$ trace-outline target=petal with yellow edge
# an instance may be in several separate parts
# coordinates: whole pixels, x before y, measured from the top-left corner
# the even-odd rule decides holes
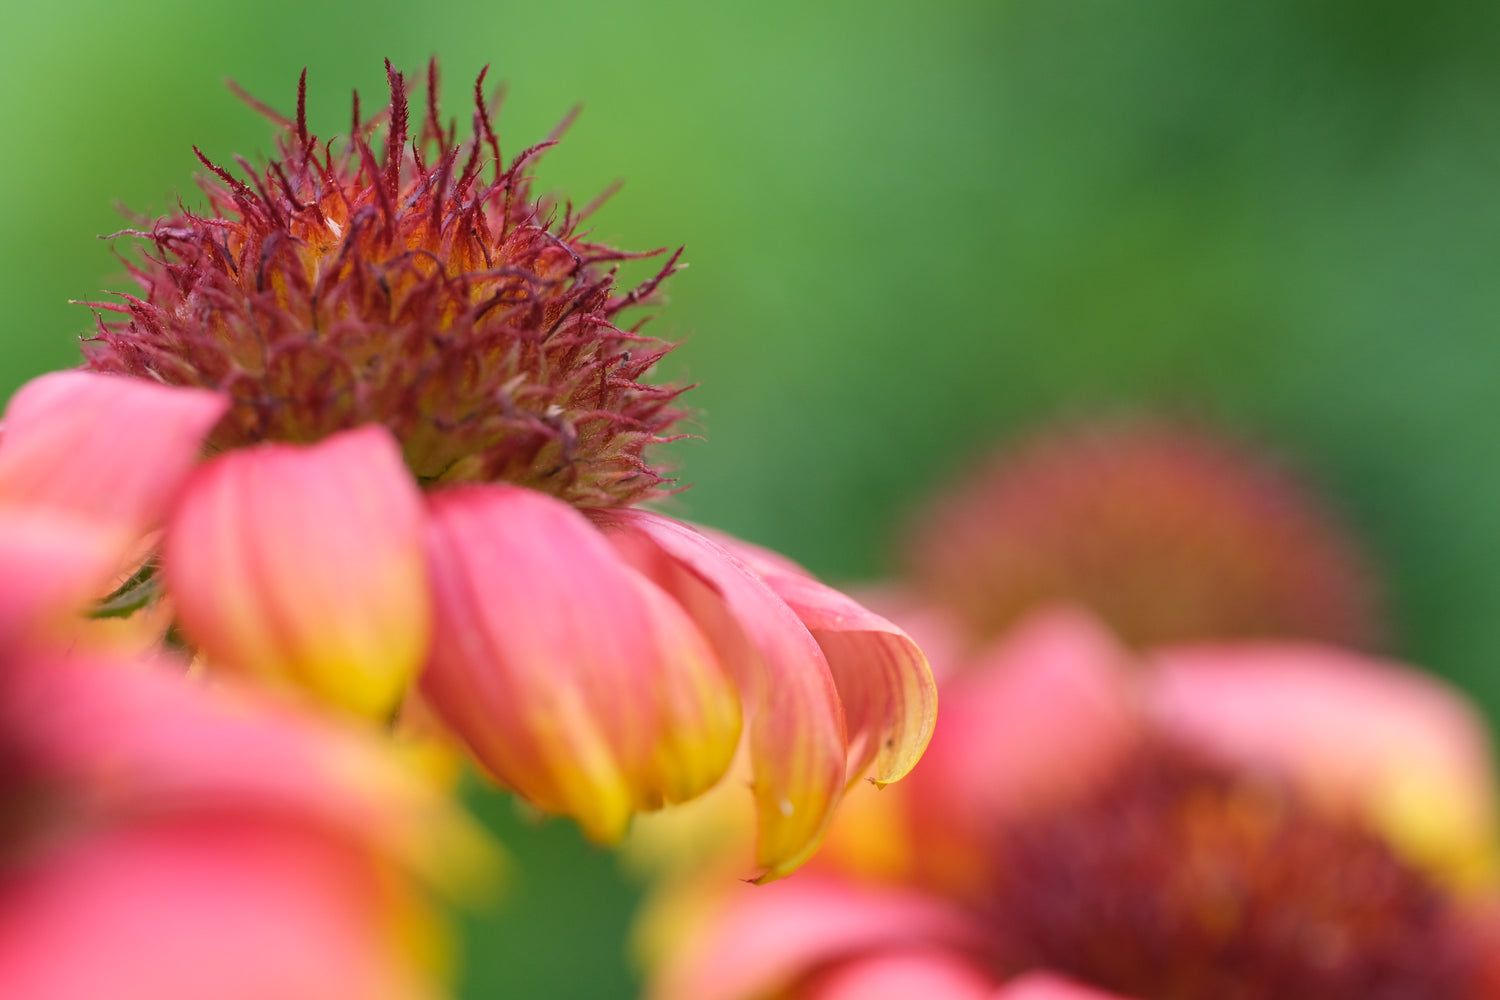
[[[436,712],[497,778],[545,811],[573,816],[592,840],[617,841],[634,813],[693,798],[720,780],[732,758],[742,729],[738,697],[717,656],[692,620],[668,595],[625,563],[589,521],[570,506],[542,493],[510,486],[474,486],[442,491],[429,500],[427,546],[433,583],[435,626],[431,657],[423,675],[421,691]]]
[[[753,789],[758,813],[757,881],[766,882],[787,875],[811,856],[825,835],[846,782],[847,744],[843,711],[825,654],[794,612],[750,567],[712,539],[680,522],[640,510],[608,510],[593,515],[622,553],[683,605],[708,636],[733,675],[746,706]]]
[[[904,777],[921,757],[933,734],[937,712],[937,689],[927,661],[919,646],[900,628],[835,589],[822,584],[788,559],[750,544],[715,534],[714,538],[750,566],[795,613],[817,641],[827,660],[845,712],[849,743],[849,781],[863,777],[872,762],[876,765],[874,781],[881,786]]]
[[[125,546],[156,526],[198,460],[204,439],[228,407],[228,398],[205,390],[169,387],[138,379],[75,371],[49,373],[27,383],[12,397],[5,410],[3,438],[0,442],[0,505],[45,506],[85,517],[98,526],[120,530]]]
[[[1497,810],[1491,747],[1479,712],[1458,692],[1428,673],[1315,643],[1265,643],[1184,647],[1157,652],[1146,699],[1155,721],[1167,733],[1235,766],[1272,770],[1291,780],[1315,801],[1340,811],[1354,809],[1410,858],[1451,881],[1470,886],[1496,877]]]
[[[299,687],[326,701],[368,717],[391,715],[420,665],[430,634],[430,609],[421,537],[422,501],[393,438],[383,427],[365,426],[308,446],[273,444],[230,452],[204,465],[189,482],[167,528],[163,557],[165,580],[184,631],[211,663],[277,684]]]

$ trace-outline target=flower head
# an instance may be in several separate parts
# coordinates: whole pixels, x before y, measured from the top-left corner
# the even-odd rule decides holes
[[[1146,421],[1082,424],[1043,432],[1002,454],[934,503],[906,546],[914,586],[925,596],[951,608],[980,641],[1000,635],[1029,611],[1052,602],[1075,602],[1091,609],[1132,645],[1147,646],[1187,639],[1286,636],[1368,647],[1379,639],[1372,573],[1358,547],[1305,488],[1263,455],[1221,434],[1179,423]]]
[[[1489,748],[1476,713],[1456,694],[1422,673],[1310,644],[1255,644],[1174,649],[1137,659],[1088,616],[1056,610],[1033,616],[944,686],[945,716],[922,767],[878,815],[841,814],[827,850],[801,881],[753,897],[724,887],[697,899],[677,918],[677,941],[659,961],[652,996],[736,1000],[773,996],[813,1000],[879,998],[883,972],[941,998],[1026,995],[1043,984],[1057,996],[1259,1000],[1287,996],[1476,998],[1492,995],[1495,928],[1493,867],[1496,827]],[[1417,839],[1392,798],[1393,788],[1425,792],[1397,797],[1429,818]],[[888,842],[881,866],[868,867],[869,840]]]
[[[677,258],[631,292],[616,291],[612,264],[630,255],[591,243],[578,227],[589,214],[531,196],[526,169],[549,140],[504,163],[480,85],[475,85],[474,135],[462,143],[438,115],[436,66],[429,68],[423,124],[414,128],[405,79],[390,70],[390,105],[368,122],[357,109],[344,144],[316,143],[305,127],[305,86],[294,119],[264,110],[283,127],[279,158],[258,170],[242,162],[243,179],[209,162],[208,214],[183,211],[140,234],[151,242],[135,272],[144,294],[126,297],[85,346],[90,372],[44,376],[12,398],[4,449],[66,473],[88,494],[91,461],[125,462],[152,501],[136,536],[163,529],[138,590],[167,601],[182,639],[211,669],[237,673],[369,717],[386,720],[418,701],[500,782],[546,810],[573,816],[595,841],[616,841],[636,812],[695,797],[722,779],[742,742],[758,816],[757,878],[774,878],[793,870],[817,848],[848,785],[868,771],[881,784],[906,774],[932,735],[936,692],[923,654],[903,631],[772,555],[633,506],[663,490],[666,476],[644,456],[680,415],[677,386],[651,384],[648,372],[668,346],[615,323],[624,310],[649,300]],[[207,461],[156,469],[131,443],[131,422],[170,423],[190,408],[189,444],[207,443]]]
[[[675,253],[652,279],[627,292],[616,287],[615,263],[639,256],[592,242],[581,227],[600,202],[575,210],[532,195],[529,168],[563,131],[503,162],[480,77],[474,86],[474,139],[461,144],[439,114],[437,64],[429,67],[421,126],[413,124],[406,81],[387,64],[391,104],[371,120],[362,120],[357,93],[349,137],[338,150],[307,130],[305,72],[293,121],[255,103],[282,127],[278,156],[259,169],[242,160],[243,180],[203,156],[208,215],[183,210],[136,234],[150,242],[132,271],[144,294],[98,306],[120,318],[103,321],[84,349],[90,369],[221,391],[231,404],[207,441],[214,452],[264,441],[311,443],[366,424],[382,424],[399,442],[402,457],[421,485],[505,481],[547,492],[581,506],[625,505],[658,492],[667,477],[644,457],[684,412],[673,404],[683,388],[644,380],[671,345],[614,324],[626,309],[646,303],[678,263]]]

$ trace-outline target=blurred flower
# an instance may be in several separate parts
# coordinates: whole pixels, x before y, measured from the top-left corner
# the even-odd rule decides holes
[[[903,982],[912,994],[942,998],[1112,996],[1141,998],[1429,997],[1447,1000],[1494,995],[1496,805],[1488,739],[1472,707],[1438,681],[1401,666],[1318,645],[1274,643],[1182,647],[1146,654],[1143,662],[1081,612],[1052,610],[1033,615],[943,685],[945,716],[922,766],[906,783],[883,794],[878,812],[842,812],[823,853],[796,880],[750,893],[688,877],[655,908],[653,996],[661,1000],[744,1000],[770,996],[815,1000],[873,1000]]]
[[[404,78],[388,68],[391,105],[367,122],[356,99],[350,138],[339,151],[307,132],[304,87],[293,120],[251,101],[283,127],[279,158],[238,178],[205,158],[210,215],[182,211],[137,234],[151,243],[132,271],[144,291],[117,304],[84,349],[94,375],[58,375],[30,384],[11,402],[7,433],[49,467],[83,477],[89,462],[125,463],[140,481],[155,474],[134,448],[132,422],[190,407],[184,434],[202,434],[213,456],[177,488],[156,563],[114,599],[127,606],[164,592],[186,639],[213,665],[304,690],[354,712],[383,719],[399,709],[415,677],[433,712],[496,778],[545,810],[574,816],[594,840],[617,840],[635,812],[696,797],[723,777],[745,729],[759,819],[759,874],[770,879],[793,869],[816,847],[848,782],[874,764],[881,783],[903,776],[931,736],[936,696],[923,654],[901,630],[772,556],[633,506],[670,485],[644,450],[669,438],[682,388],[646,380],[670,345],[615,324],[623,311],[650,301],[678,258],[631,292],[615,288],[615,265],[632,255],[591,242],[580,228],[599,202],[578,210],[531,196],[527,167],[555,136],[504,163],[490,120],[495,108],[475,83],[474,138],[461,144],[438,114],[436,64],[429,68],[424,119],[413,131]]]
[[[906,554],[913,586],[923,597],[952,609],[978,640],[996,637],[1034,608],[1062,600],[1088,606],[1128,642],[1141,647],[1193,639],[1279,636],[1310,638],[1359,647],[1374,646],[1380,635],[1374,579],[1359,548],[1313,496],[1276,464],[1242,443],[1203,428],[1157,420],[1086,423],[1043,431],[999,455],[935,502],[911,535]]]
[[[340,996],[420,1000],[440,996],[441,934],[420,882],[461,889],[488,864],[483,842],[432,788],[387,760],[380,745],[232,689],[210,690],[181,676],[180,664],[122,657],[90,649],[78,613],[100,592],[196,457],[204,397],[155,388],[164,420],[129,422],[133,460],[149,465],[150,477],[129,477],[124,453],[99,452],[82,471],[57,460],[55,477],[23,457],[35,440],[8,425],[0,451],[0,995],[34,1000],[110,997],[125,1000],[326,1000]]]

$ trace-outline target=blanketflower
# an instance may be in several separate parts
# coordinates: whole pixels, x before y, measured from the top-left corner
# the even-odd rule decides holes
[[[953,1000],[1023,996],[1111,996],[1153,1000],[1257,1000],[1290,997],[1467,999],[1496,995],[1495,794],[1487,734],[1467,701],[1429,675],[1332,647],[1284,642],[1195,645],[1132,653],[1092,618],[1075,610],[1045,610],[1032,616],[942,685],[945,716],[920,770],[865,812],[845,810],[822,853],[797,879],[750,894],[715,882],[670,890],[656,919],[670,921],[648,993],[657,1000],[874,1000],[901,995]]]
[[[1058,602],[1078,603],[1102,617],[1123,639],[1138,647],[1202,639],[1299,637],[1371,649],[1381,637],[1375,577],[1363,552],[1321,499],[1278,463],[1249,444],[1205,425],[1141,417],[1125,420],[1091,420],[1045,428],[995,455],[935,499],[912,530],[905,554],[911,588],[925,600],[945,606],[980,644],[993,639],[1034,609]]]
[[[137,539],[137,518],[155,515],[165,492],[123,476],[114,492],[98,493],[125,464],[106,455],[83,476],[52,478],[19,461],[28,437],[7,432],[0,444],[0,996],[41,1000],[107,997],[123,1000],[327,1000],[353,996],[387,1000],[433,1000],[440,995],[441,936],[420,884],[427,879],[455,889],[484,862],[482,843],[434,789],[389,761],[379,743],[229,686],[214,691],[183,676],[180,662],[129,658],[90,647],[79,629],[83,608],[103,590]],[[197,449],[191,429],[161,421],[131,426],[135,449],[167,477],[174,462],[183,474]]]
[[[238,177],[206,159],[209,215],[184,210],[140,233],[150,244],[132,271],[144,291],[118,304],[84,347],[90,373],[52,375],[23,388],[7,411],[6,439],[50,476],[87,476],[96,464],[119,469],[132,491],[167,488],[133,433],[137,423],[171,422],[212,457],[168,490],[172,510],[162,526],[158,553],[110,605],[128,608],[163,593],[185,640],[212,666],[301,690],[362,715],[385,719],[410,702],[410,687],[495,778],[544,810],[573,816],[594,840],[617,840],[634,813],[693,798],[721,779],[745,734],[758,813],[760,878],[784,875],[814,851],[847,785],[871,768],[880,784],[903,776],[932,733],[936,695],[924,656],[902,630],[770,555],[635,506],[669,485],[645,449],[669,438],[682,388],[647,381],[669,345],[617,324],[622,312],[650,301],[678,258],[633,291],[616,289],[614,265],[631,255],[591,242],[579,227],[592,211],[532,197],[527,167],[550,140],[505,162],[478,82],[470,141],[439,117],[436,64],[429,69],[423,122],[413,129],[404,78],[389,70],[391,104],[373,120],[362,119],[357,95],[349,139],[338,149],[307,130],[304,86],[291,120],[253,102],[283,127],[279,157]]]

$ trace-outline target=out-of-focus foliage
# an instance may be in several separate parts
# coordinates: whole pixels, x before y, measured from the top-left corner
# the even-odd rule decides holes
[[[1313,0],[1227,7],[1178,0],[973,2],[688,3],[426,4],[70,0],[8,9],[0,49],[0,299],[6,306],[0,389],[75,358],[71,337],[89,325],[88,310],[65,303],[125,284],[99,235],[122,227],[112,201],[159,214],[177,193],[194,200],[192,142],[219,161],[269,150],[271,129],[221,88],[228,75],[281,108],[292,106],[296,73],[308,65],[314,129],[341,132],[352,85],[373,99],[382,91],[381,57],[413,70],[439,52],[455,99],[486,61],[513,86],[500,126],[509,153],[537,140],[579,99],[587,113],[542,169],[542,182],[585,200],[619,176],[629,184],[597,218],[601,237],[639,247],[685,243],[690,263],[654,331],[691,337],[673,363],[698,381],[706,439],[677,448],[690,490],[673,510],[782,549],[835,578],[881,570],[893,529],[929,487],[996,439],[1058,411],[1151,404],[1206,413],[1268,440],[1323,480],[1382,559],[1391,580],[1399,653],[1458,678],[1494,711],[1500,702],[1500,341],[1500,61],[1500,8],[1479,1]],[[629,995],[617,951],[629,897],[579,873],[609,868],[562,830],[521,837],[535,862],[509,908],[470,936],[474,996],[510,983],[552,997]]]

